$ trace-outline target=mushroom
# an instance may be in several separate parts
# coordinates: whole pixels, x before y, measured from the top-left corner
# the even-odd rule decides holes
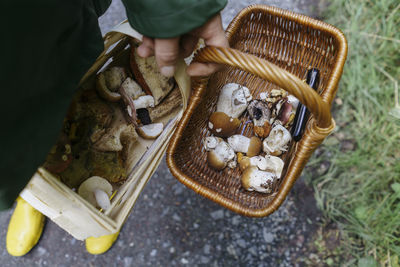
[[[279,178],[281,175],[284,165],[284,163],[282,159],[276,156],[268,155],[266,155],[265,158],[266,162],[266,166],[267,166],[265,170],[274,173]]]
[[[244,171],[241,178],[242,185],[246,190],[251,191],[256,191],[262,193],[271,193],[274,185],[277,179],[276,175],[273,173],[259,170],[257,167],[249,167],[244,170]]]
[[[134,99],[136,99],[140,97],[145,95],[145,93],[138,83],[135,82],[132,78],[128,77],[127,77],[121,85],[125,90],[129,96],[130,96]]]
[[[111,102],[116,102],[120,100],[121,96],[117,91],[120,86],[123,82],[125,80],[126,76],[125,70],[121,67],[113,67],[98,74],[96,78],[96,89],[99,94],[102,98]]]
[[[292,105],[294,111],[295,110],[296,110],[298,106],[299,102],[299,100],[294,96],[289,94],[287,97],[287,101]]]
[[[225,112],[229,116],[233,118],[237,118],[245,111],[247,107],[249,102],[251,101],[252,97],[248,88],[236,83],[229,83],[224,85],[219,96],[216,112]]]
[[[280,155],[283,152],[287,150],[287,146],[288,144],[291,139],[291,135],[287,129],[281,125],[277,123],[271,131],[269,135],[263,142],[263,151],[267,153],[268,154],[276,156]]]
[[[284,125],[284,126],[288,124],[292,121],[293,121],[294,117],[293,109],[292,105],[288,102],[287,98],[285,98],[282,103],[280,109],[276,118],[277,120],[281,121],[282,125]]]
[[[143,95],[145,96],[141,96],[134,100],[133,101],[135,108],[138,109],[146,108],[150,107],[154,107],[154,98],[150,95]]]
[[[262,148],[262,142],[258,137],[254,136],[250,138],[247,137],[242,135],[233,135],[227,139],[229,144],[235,152],[240,152],[245,153],[248,157],[252,157],[258,155],[260,152]]]
[[[219,137],[210,136],[203,139],[203,144],[206,151],[210,151],[216,148],[216,147],[219,143],[219,142],[223,141],[223,139]]]
[[[257,167],[261,170],[266,170],[267,168],[267,163],[268,165],[266,158],[261,156],[256,156],[252,157],[243,157],[243,158],[239,164],[240,170],[243,171],[247,168],[252,166]]]
[[[226,113],[222,112],[215,112],[210,116],[208,126],[211,132],[215,135],[222,137],[227,137],[232,135],[240,125],[240,120],[236,118],[229,117]]]
[[[268,136],[270,132],[271,128],[269,121],[271,116],[271,112],[267,104],[267,103],[264,102],[260,100],[252,100],[247,108],[247,110],[252,120],[253,118],[254,127],[254,131],[256,135],[262,138],[264,138]]]
[[[217,170],[221,170],[225,168],[227,165],[231,168],[237,167],[236,166],[236,155],[234,151],[229,145],[229,144],[222,140],[221,140],[212,151],[211,149],[207,154],[207,160],[209,165],[213,168]]]
[[[78,194],[85,199],[94,206],[101,209],[105,210],[109,208],[111,203],[110,202],[110,198],[112,194],[112,185],[105,179],[99,176],[92,176],[83,182],[80,186],[78,190]]]
[[[163,123],[152,123],[154,124],[149,124],[141,126],[136,128],[137,133],[143,138],[148,139],[154,139],[156,138],[162,133],[163,129]]]

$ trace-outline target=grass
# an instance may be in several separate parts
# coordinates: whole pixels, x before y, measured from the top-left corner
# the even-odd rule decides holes
[[[334,116],[338,126],[334,134],[327,138],[318,155],[313,157],[309,163],[305,175],[308,182],[313,185],[318,205],[328,219],[337,222],[341,230],[344,249],[349,256],[358,259],[358,264],[365,265],[372,257],[383,266],[399,266],[400,244],[400,111],[398,91],[398,83],[400,76],[400,7],[398,0],[333,0],[324,17],[326,21],[341,29],[346,35],[349,45],[349,52],[337,97],[341,99],[334,106]],[[309,170],[318,168],[323,162],[329,162],[329,170],[320,176]]]

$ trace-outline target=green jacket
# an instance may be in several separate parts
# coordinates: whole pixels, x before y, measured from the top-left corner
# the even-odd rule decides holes
[[[19,193],[29,181],[35,171],[43,162],[49,150],[57,138],[68,106],[80,79],[103,49],[103,42],[98,23],[98,17],[103,14],[112,0],[40,0],[36,1],[20,0],[2,0],[0,6],[3,14],[0,16],[1,34],[0,50],[3,54],[0,64],[0,82],[1,88],[0,107],[1,121],[0,142],[1,146],[0,171],[0,209],[10,208]],[[201,25],[218,12],[226,5],[226,0],[123,0],[131,26],[146,36],[164,38],[177,36]]]

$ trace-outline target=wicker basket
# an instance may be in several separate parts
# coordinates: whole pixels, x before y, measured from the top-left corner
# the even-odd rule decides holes
[[[39,168],[27,186],[20,194],[28,203],[48,217],[77,239],[82,240],[92,236],[96,237],[117,232],[122,226],[144,186],[157,168],[167,148],[168,142],[174,130],[186,107],[190,91],[190,80],[186,73],[186,65],[182,59],[178,64],[175,76],[176,83],[180,90],[182,97],[182,107],[162,119],[164,123],[168,121],[170,127],[166,127],[161,135],[154,141],[142,140],[140,147],[135,147],[134,153],[137,163],[122,186],[117,191],[111,202],[111,207],[102,213],[63,183],[56,177],[43,168]],[[79,87],[93,87],[95,78],[97,72],[108,65],[118,64],[119,65],[129,61],[129,50],[125,50],[132,38],[140,40],[142,36],[129,27],[128,23],[124,22],[113,31],[105,35],[105,49],[81,80]]]
[[[242,10],[227,28],[227,35],[232,49],[207,47],[198,52],[195,60],[202,62],[217,62],[230,66],[206,79],[199,79],[193,82],[193,92],[188,106],[170,142],[167,152],[167,162],[174,176],[181,182],[198,193],[239,214],[255,217],[262,217],[271,214],[281,205],[313,152],[324,139],[335,127],[330,111],[331,103],[335,95],[347,53],[347,42],[341,31],[330,25],[302,15],[272,7],[257,5]],[[279,184],[272,194],[263,194],[244,190],[241,185],[239,168],[232,169],[226,168],[222,171],[216,171],[209,167],[206,160],[206,153],[202,144],[202,138],[211,135],[207,127],[208,118],[215,109],[219,93],[223,85],[230,82],[246,84],[255,99],[260,93],[276,88],[282,88],[297,97],[301,103],[305,104],[312,114],[307,124],[305,133],[299,143],[292,142],[288,151],[283,157],[285,165]],[[319,68],[321,77],[318,93],[310,88],[303,80],[307,71],[311,67]],[[242,123],[238,131],[248,136],[253,135],[252,125]],[[250,118],[242,118],[243,123]]]

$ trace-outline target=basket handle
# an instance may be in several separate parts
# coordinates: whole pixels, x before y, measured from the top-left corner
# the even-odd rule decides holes
[[[195,61],[203,63],[218,63],[227,65],[238,68],[258,76],[263,79],[267,80],[284,89],[298,98],[300,102],[304,104],[310,111],[316,120],[317,125],[322,128],[328,128],[332,123],[332,119],[328,103],[324,102],[317,92],[316,92],[306,83],[294,75],[270,62],[252,55],[241,52],[237,49],[217,47],[208,46],[199,50],[194,60]]]

